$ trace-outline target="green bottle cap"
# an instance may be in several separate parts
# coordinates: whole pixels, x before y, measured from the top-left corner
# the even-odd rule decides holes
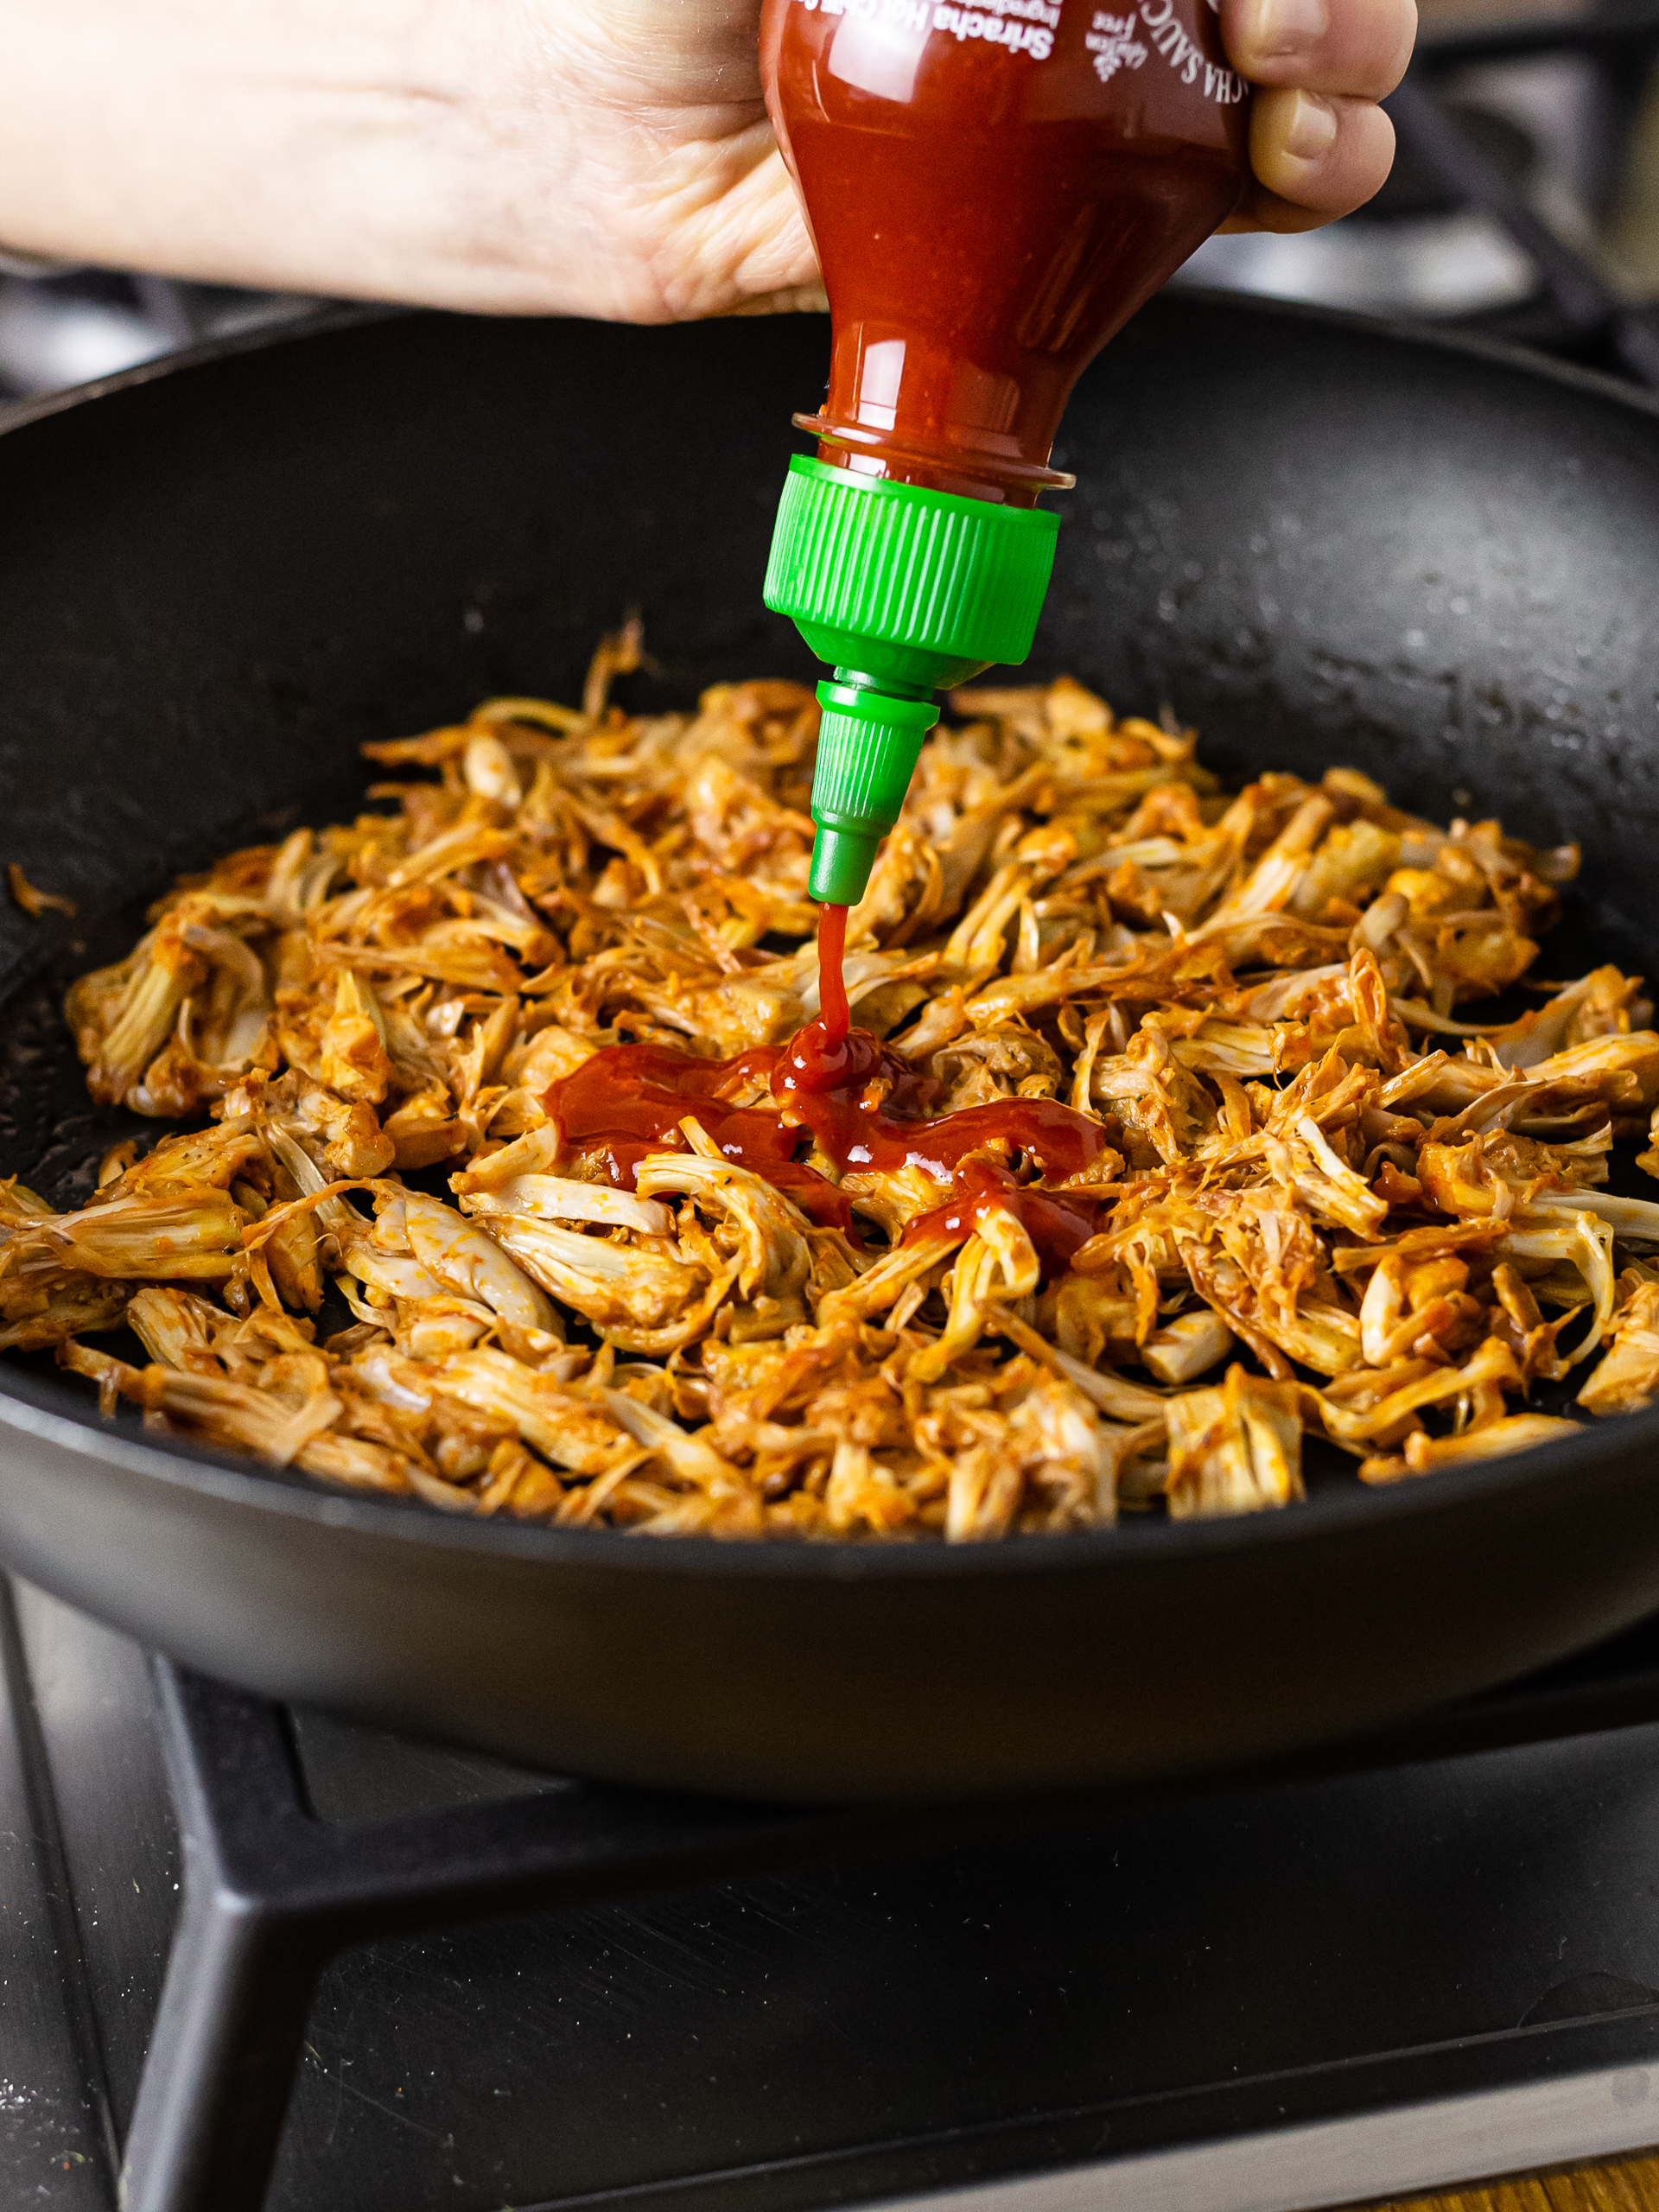
[[[880,838],[898,818],[925,734],[938,717],[931,693],[961,683],[994,663],[1020,664],[1028,656],[1052,566],[1058,520],[1052,515],[887,481],[799,456],[792,460],[780,504],[765,588],[766,605],[792,618],[813,652],[835,666],[836,680],[818,690],[824,709],[811,808],[818,830],[809,888],[824,903],[853,904],[862,895]]]

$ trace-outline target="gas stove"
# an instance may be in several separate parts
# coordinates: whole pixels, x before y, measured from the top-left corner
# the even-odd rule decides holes
[[[792,1810],[688,1800],[593,1785],[269,1705],[183,1674],[27,1586],[0,1586],[5,1710],[0,1731],[0,2205],[112,2212],[124,2164],[126,2212],[799,2212],[932,2194],[968,2212],[1288,2212],[1659,2143],[1659,1618],[1563,1667],[1362,1745],[1160,1796],[1003,1808]],[[1392,212],[1304,240],[1216,240],[1201,276],[1383,308],[1446,306],[1496,329],[1659,385],[1659,331],[1540,210],[1536,181],[1471,71],[1563,55],[1618,74],[1659,46],[1659,0],[1605,4],[1434,35],[1393,109],[1412,161]],[[293,305],[69,274],[10,277],[0,349],[16,389],[41,389]]]
[[[1472,2176],[1613,2153],[1659,2139],[1659,1619],[1553,1671],[1359,1746],[1164,1796],[995,1808],[791,1810],[594,1786],[268,1704],[187,1675],[21,1584],[0,1605],[8,1710],[0,1742],[1,1854],[0,2202],[110,2212],[124,2156],[128,2212],[497,2212],[607,2205],[642,2212],[785,2212],[936,2194],[969,2211],[1270,2212],[1399,2193]]]

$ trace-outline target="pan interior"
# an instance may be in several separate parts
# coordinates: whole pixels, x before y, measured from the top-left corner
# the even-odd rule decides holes
[[[312,334],[133,379],[92,403],[43,416],[0,441],[0,684],[7,861],[78,902],[74,920],[0,915],[0,1162],[61,1209],[86,1203],[107,1147],[170,1127],[92,1103],[59,1008],[73,975],[124,954],[170,878],[231,847],[356,812],[366,782],[356,747],[451,718],[491,691],[575,696],[591,645],[631,605],[643,608],[652,662],[622,693],[629,707],[683,706],[720,677],[817,674],[791,629],[765,613],[758,593],[791,416],[821,379],[824,327],[813,321],[652,332],[418,317],[348,317]],[[1351,761],[1433,819],[1491,815],[1535,842],[1580,842],[1586,866],[1538,967],[1562,980],[1603,959],[1653,972],[1659,654],[1649,615],[1659,566],[1659,416],[1596,381],[1343,321],[1189,296],[1149,308],[1084,383],[1056,460],[1077,475],[1033,676],[1072,672],[1126,713],[1171,709],[1203,731],[1202,757],[1225,775]],[[86,1418],[90,1401],[44,1357],[5,1359],[35,1398]],[[1649,1194],[1626,1160],[1613,1186]]]

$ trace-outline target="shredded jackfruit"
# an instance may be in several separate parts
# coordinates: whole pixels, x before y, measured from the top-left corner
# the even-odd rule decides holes
[[[1541,1442],[1573,1424],[1525,1408],[1529,1391],[1593,1360],[1580,1402],[1600,1414],[1659,1397],[1659,1276],[1630,1255],[1659,1241],[1659,1205],[1607,1193],[1607,1152],[1659,1110],[1659,1041],[1640,980],[1603,966],[1497,1026],[1469,1015],[1530,969],[1578,855],[1528,848],[1488,820],[1440,828],[1398,809],[1358,771],[1264,775],[1230,797],[1198,760],[1194,733],[1122,718],[1077,683],[957,695],[847,932],[853,1019],[936,1084],[935,1113],[1009,1098],[1058,1100],[1101,1123],[1106,1147],[1075,1187],[1096,1227],[1067,1263],[1043,1259],[1014,1211],[964,1208],[950,1226],[925,1164],[887,1173],[799,1154],[851,1198],[855,1233],[824,1226],[712,1141],[694,1113],[623,1188],[564,1138],[549,1090],[607,1045],[652,1043],[716,1059],[786,1040],[818,1010],[807,804],[818,709],[792,683],[718,685],[694,715],[628,715],[608,703],[612,678],[639,660],[631,632],[601,649],[581,709],[507,698],[421,737],[365,748],[388,775],[358,821],[235,853],[164,898],[128,958],[77,983],[67,1007],[95,1099],[199,1127],[111,1153],[92,1203],[62,1215],[16,1183],[0,1184],[0,1347],[48,1348],[154,1428],[451,1510],[667,1534],[968,1541],[1110,1525],[1121,1510],[1209,1515],[1280,1509],[1304,1495],[1304,1436],[1334,1444],[1373,1483]],[[124,1325],[145,1358],[117,1358],[84,1339]],[[1005,1144],[999,1166],[1033,1184],[1040,1173]],[[353,1318],[320,1336],[325,1299]],[[761,1084],[740,1105],[781,1112]]]

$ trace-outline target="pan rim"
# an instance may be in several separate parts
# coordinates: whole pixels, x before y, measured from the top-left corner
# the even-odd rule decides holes
[[[1335,1488],[1287,1510],[1199,1521],[1132,1520],[1109,1529],[1020,1537],[986,1545],[895,1544],[774,1539],[743,1542],[696,1536],[627,1542],[626,1532],[451,1516],[424,1503],[345,1491],[177,1440],[161,1446],[110,1428],[67,1384],[0,1364],[0,1431],[25,1448],[34,1441],[234,1507],[308,1521],[372,1540],[397,1540],[537,1565],[691,1575],[786,1575],[836,1580],[906,1580],[938,1574],[1049,1574],[1156,1564],[1166,1569],[1223,1551],[1251,1557],[1268,1547],[1355,1538],[1409,1520],[1463,1513],[1500,1494],[1516,1500],[1606,1465],[1617,1434],[1618,1457],[1659,1447],[1659,1405],[1505,1459],[1470,1462],[1377,1490]],[[1605,402],[1659,425],[1659,393],[1645,394],[1601,372],[1542,358],[1507,342],[1412,321],[1193,286],[1174,296],[1178,303],[1223,308],[1275,322],[1303,322],[1395,345],[1460,356]],[[273,327],[232,334],[58,393],[0,410],[0,465],[5,439],[158,381],[252,354],[412,317],[460,321],[442,309],[340,302]],[[582,322],[583,318],[541,317],[522,321]]]
[[[1150,1516],[1099,1529],[1021,1535],[987,1544],[885,1543],[780,1537],[743,1541],[681,1535],[645,1542],[626,1530],[561,1529],[547,1523],[448,1515],[423,1501],[351,1491],[177,1439],[161,1446],[105,1426],[90,1400],[83,1408],[67,1386],[14,1371],[0,1371],[0,1431],[24,1446],[34,1441],[234,1508],[276,1514],[371,1539],[404,1541],[551,1567],[614,1566],[622,1572],[803,1575],[806,1580],[906,1580],[938,1574],[1059,1573],[1155,1564],[1166,1569],[1221,1552],[1251,1554],[1282,1545],[1365,1539],[1365,1530],[1467,1513],[1500,1495],[1513,1500],[1605,1466],[1616,1421],[1621,1456],[1659,1446],[1659,1404],[1504,1458],[1465,1463],[1380,1488],[1334,1488],[1282,1510],[1179,1522]]]
[[[1276,322],[1305,322],[1361,337],[1465,357],[1518,372],[1527,378],[1615,403],[1629,411],[1659,423],[1659,391],[1647,392],[1607,372],[1553,359],[1508,340],[1402,316],[1371,316],[1357,311],[1193,284],[1153,298],[1228,310]],[[277,324],[226,334],[145,360],[122,371],[33,398],[0,404],[0,451],[7,438],[104,400],[251,353],[269,352],[385,323],[405,321],[463,322],[480,320],[447,309],[394,302],[338,301]],[[698,322],[620,326],[591,317],[550,315],[492,317],[489,321],[670,333],[699,327]]]

